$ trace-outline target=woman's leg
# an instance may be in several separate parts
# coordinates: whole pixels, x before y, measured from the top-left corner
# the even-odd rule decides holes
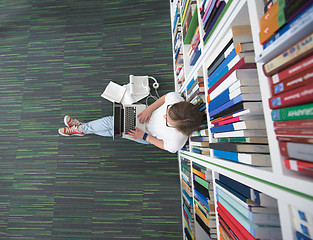
[[[87,123],[83,123],[83,124],[79,126],[78,130],[83,132],[85,134],[94,134],[107,137],[112,137],[113,135],[113,117],[111,116],[107,116],[109,117],[106,117],[92,121]]]

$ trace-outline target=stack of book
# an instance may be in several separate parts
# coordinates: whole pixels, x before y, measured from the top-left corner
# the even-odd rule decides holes
[[[196,234],[196,239],[204,239],[217,238],[216,220],[215,215],[214,193],[213,188],[212,171],[208,170],[204,166],[197,164],[193,162],[192,166],[194,189],[194,194],[195,212],[196,220],[195,224]]]
[[[216,187],[217,208],[219,223],[219,227],[220,233],[223,239],[282,239],[277,203],[276,199],[272,198],[267,195],[236,181],[221,174],[219,174],[218,179],[215,179]]]
[[[181,20],[180,8],[180,4],[178,4],[176,9],[175,14],[173,21],[173,28],[172,32],[174,41],[173,45],[174,59],[174,65],[176,77],[177,85],[180,89],[183,84],[185,80],[184,71],[183,55],[182,42]]]
[[[230,5],[232,1],[233,0],[201,0],[199,6],[201,6],[199,10],[200,10],[201,19],[202,19],[204,35],[203,40],[205,44],[208,40],[225,13]]]
[[[205,99],[204,80],[203,76],[198,76],[191,79],[191,80],[186,87],[186,101],[188,101],[194,104],[198,103],[198,101],[202,101]]]
[[[313,67],[313,33],[309,33],[306,37],[302,39],[278,55],[271,59],[263,65],[264,74],[269,78],[269,82],[271,87],[272,95],[269,99],[269,106],[272,110],[272,117],[281,154],[285,158],[284,161],[286,167],[295,171],[307,173],[312,176],[313,158]]]
[[[182,208],[184,219],[183,218],[184,224],[184,232],[186,239],[191,240],[189,239],[194,239],[194,232],[195,234],[194,225],[194,210],[192,188],[192,179],[190,161],[187,159],[182,157],[180,158],[181,162],[181,169],[182,201]]]
[[[187,11],[185,20],[183,23],[183,35],[184,43],[185,45],[189,45],[188,50],[188,56],[190,64],[190,66],[194,66],[201,54],[200,43],[199,23],[198,20],[198,11],[197,6],[195,1],[188,1],[186,1],[191,3],[187,6]]]
[[[295,234],[297,237],[297,239],[307,240],[311,240],[313,237],[313,216],[311,215],[306,212],[302,211],[297,208],[293,206],[290,206],[292,214],[292,218],[295,231],[296,230]]]
[[[293,35],[299,29],[309,27],[313,22],[313,15],[312,17],[313,9],[312,0],[264,0],[265,7],[264,10],[264,14],[260,20],[260,30],[259,34],[260,42],[263,46],[264,49],[275,43],[278,44],[287,38]]]
[[[212,59],[207,68],[208,80],[208,94],[207,99],[210,122],[210,128],[213,138],[213,142],[208,145],[213,149],[214,156],[225,159],[255,166],[269,166],[271,165],[263,112],[259,83],[254,57],[254,51],[250,40],[252,40],[250,26],[237,26],[230,29],[226,34],[221,43],[219,48],[212,55]]]

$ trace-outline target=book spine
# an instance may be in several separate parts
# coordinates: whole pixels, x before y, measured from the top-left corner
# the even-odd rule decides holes
[[[276,136],[276,139],[279,141],[293,142],[304,143],[311,143],[312,145],[313,141],[313,138],[304,137],[300,137],[284,136]]]
[[[288,129],[295,128],[313,128],[313,119],[308,119],[306,120],[300,120],[288,121],[284,121],[274,122],[273,124],[275,129],[276,128],[290,128]]]
[[[313,103],[311,103],[309,104],[301,105],[290,107],[283,108],[274,110],[271,112],[273,122],[274,121],[295,120],[306,119],[312,119],[313,117]]]
[[[286,50],[282,53],[270,60],[263,65],[263,70],[265,75],[267,76],[271,76],[285,68],[289,67],[290,65],[307,56],[313,51],[313,33],[312,33],[307,36]]]
[[[313,163],[311,162],[301,161],[294,159],[285,158],[284,161],[284,163],[286,167],[287,168],[294,171],[306,173],[312,175],[313,175]]]
[[[273,97],[269,98],[269,106],[271,109],[275,109],[279,108],[292,106],[309,103],[313,101],[313,83],[311,83],[311,84],[300,87],[286,92]]]
[[[288,142],[279,142],[279,146],[281,154],[283,156],[297,159],[302,160],[313,162],[313,149],[311,144],[296,143]]]
[[[275,95],[283,93],[288,91],[302,86],[311,82],[312,82],[313,78],[313,68],[310,68],[305,71],[288,78],[283,81],[273,85],[271,85],[271,91],[272,95]]]
[[[284,70],[277,73],[270,77],[269,80],[270,84],[276,84],[286,79],[302,72],[303,71],[313,67],[313,55],[312,55],[297,63],[289,67]]]

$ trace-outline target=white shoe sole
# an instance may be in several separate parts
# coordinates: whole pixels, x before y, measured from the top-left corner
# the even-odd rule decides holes
[[[64,133],[60,131],[60,130],[59,128],[58,132],[60,135],[68,137],[73,136],[84,136],[84,133],[83,135],[77,134],[70,134],[72,135],[64,134]]]

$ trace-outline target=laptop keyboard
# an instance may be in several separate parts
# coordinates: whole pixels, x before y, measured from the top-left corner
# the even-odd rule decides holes
[[[136,125],[136,108],[134,107],[125,107],[125,131],[123,132],[128,133],[129,130],[132,129],[134,130]]]

